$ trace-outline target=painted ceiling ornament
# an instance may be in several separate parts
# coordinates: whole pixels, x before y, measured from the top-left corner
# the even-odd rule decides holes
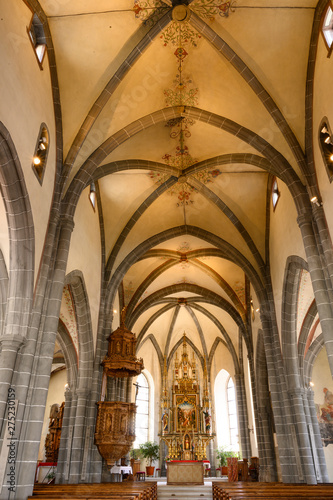
[[[236,0],[193,0],[195,1],[190,5],[194,12],[202,18],[210,20],[211,22],[214,21],[216,16],[227,18],[231,13],[235,12]]]
[[[133,10],[137,19],[138,19],[146,25],[152,25],[168,11],[170,7],[165,3],[161,0],[134,0]]]
[[[194,119],[187,116],[183,117],[181,117],[172,119],[168,121],[165,125],[167,127],[171,129],[170,136],[170,138],[175,139],[176,139],[181,135],[179,134],[183,134],[183,137],[187,138],[191,137],[191,133],[189,127],[194,125],[195,124],[195,120]]]
[[[179,72],[173,81],[172,86],[168,89],[164,90],[165,102],[166,107],[179,106],[198,106],[198,99],[199,89],[194,86],[192,78],[188,75],[184,75]]]

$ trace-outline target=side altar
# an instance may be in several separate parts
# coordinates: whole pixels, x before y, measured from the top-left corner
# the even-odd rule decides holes
[[[188,351],[190,347],[184,332],[180,358],[176,350],[171,372],[169,378],[166,359],[164,361],[164,368],[161,407],[161,425],[160,440],[165,442],[168,449],[168,460],[199,461],[202,469],[202,461],[207,459],[207,444],[216,436],[212,431],[211,402],[209,391],[206,363],[203,364],[200,376],[193,350],[191,360]]]

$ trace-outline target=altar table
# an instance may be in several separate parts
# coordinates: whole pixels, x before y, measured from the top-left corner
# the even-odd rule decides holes
[[[172,461],[167,463],[167,484],[172,485],[204,485],[204,465],[202,461]]]
[[[122,480],[122,474],[132,474],[132,467],[130,466],[116,466],[116,465],[112,467],[110,471],[112,479],[112,482],[121,482]]]

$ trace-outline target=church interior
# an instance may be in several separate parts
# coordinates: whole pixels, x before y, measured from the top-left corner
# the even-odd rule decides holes
[[[157,444],[158,454],[153,464],[163,477],[175,462],[203,462],[213,478],[221,472],[217,450],[227,450],[242,460],[257,457],[259,481],[314,485],[333,482],[333,134],[333,66],[333,6],[331,0],[65,0],[0,0],[0,399],[0,499],[28,499],[39,473],[51,464],[54,484],[111,483],[113,468],[127,463],[146,442]],[[141,458],[141,469],[150,464]]]

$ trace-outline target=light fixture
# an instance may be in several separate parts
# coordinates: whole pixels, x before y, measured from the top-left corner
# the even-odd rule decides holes
[[[313,203],[317,203],[318,201],[318,200],[317,196],[313,196],[310,201]]]
[[[261,310],[258,308],[257,307],[256,312],[259,312]]]
[[[39,165],[41,163],[41,159],[37,156],[36,155],[33,159],[34,166],[35,165]]]
[[[331,142],[331,137],[329,133],[327,132],[322,132],[322,137],[323,141],[327,144],[330,144]]]
[[[311,381],[310,381],[309,385],[312,387],[314,387],[315,384]]]
[[[115,308],[113,311],[114,314],[117,314],[117,310]]]

